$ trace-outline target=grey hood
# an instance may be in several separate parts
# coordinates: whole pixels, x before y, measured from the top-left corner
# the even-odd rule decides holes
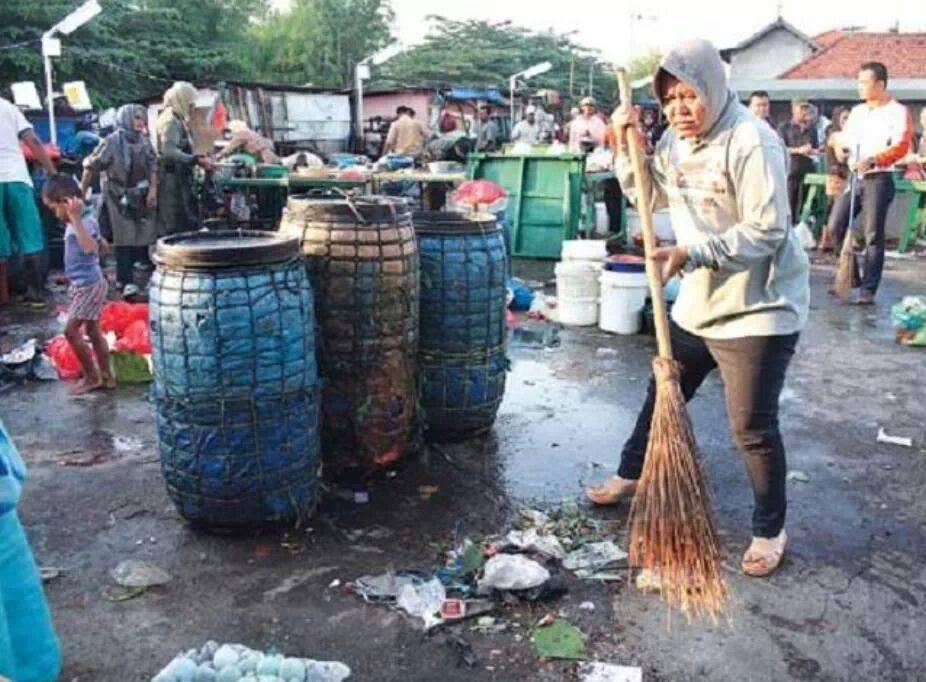
[[[662,78],[667,73],[692,86],[706,103],[708,111],[708,134],[732,102],[736,101],[735,95],[729,88],[723,62],[718,51],[711,42],[701,39],[691,39],[683,42],[667,53],[661,61],[654,78],[653,85],[656,100],[660,101],[660,87]]]

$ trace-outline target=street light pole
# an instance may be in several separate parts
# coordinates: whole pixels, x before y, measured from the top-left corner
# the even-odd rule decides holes
[[[57,145],[57,136],[54,107],[52,56],[60,56],[60,41],[54,38],[49,33],[45,33],[42,38],[42,48],[46,85],[46,97],[48,114],[50,137],[50,141],[52,145]]]
[[[57,135],[54,108],[53,79],[53,70],[51,58],[61,56],[61,41],[53,36],[57,34],[68,35],[103,11],[98,0],[87,0],[82,5],[44,33],[41,40],[46,82],[46,93],[49,121],[50,139],[52,144],[57,144]]]

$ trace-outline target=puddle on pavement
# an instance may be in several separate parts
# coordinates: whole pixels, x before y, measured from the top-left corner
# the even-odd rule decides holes
[[[620,376],[617,365],[608,357],[609,370],[602,363],[540,351],[512,353],[512,368],[495,430],[505,490],[516,500],[549,502],[578,496],[584,483],[602,478],[616,468],[622,435],[631,431],[644,387],[642,380],[629,384],[627,407],[619,404],[616,398],[619,392],[615,383],[610,400],[597,393],[603,393],[600,382],[589,381],[594,378],[607,379],[609,375]],[[571,348],[573,355],[582,349]],[[587,351],[594,356],[595,348]]]

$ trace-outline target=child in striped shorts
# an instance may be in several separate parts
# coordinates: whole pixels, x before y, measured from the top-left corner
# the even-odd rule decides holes
[[[43,202],[63,222],[67,223],[65,234],[65,272],[70,284],[68,293],[70,301],[65,335],[80,362],[83,378],[71,391],[73,395],[80,395],[101,389],[115,389],[115,379],[111,370],[108,345],[100,329],[99,318],[108,295],[108,285],[99,264],[99,228],[96,220],[84,204],[78,184],[71,176],[58,175],[49,179],[43,189]],[[92,350],[84,339],[84,331],[89,339]]]

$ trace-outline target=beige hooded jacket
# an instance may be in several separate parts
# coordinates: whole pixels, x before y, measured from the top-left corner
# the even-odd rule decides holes
[[[658,94],[660,79],[667,73],[692,86],[708,106],[708,131],[695,139],[681,139],[671,128],[664,133],[648,163],[654,209],[668,207],[678,243],[688,247],[690,255],[677,301],[672,310],[673,320],[686,331],[706,338],[723,339],[790,334],[801,330],[807,321],[809,305],[809,261],[791,225],[787,192],[787,171],[781,142],[773,130],[753,117],[729,89],[721,57],[711,42],[691,39],[665,55],[653,82]],[[614,170],[623,190],[633,202],[635,180],[627,154],[617,154]]]

